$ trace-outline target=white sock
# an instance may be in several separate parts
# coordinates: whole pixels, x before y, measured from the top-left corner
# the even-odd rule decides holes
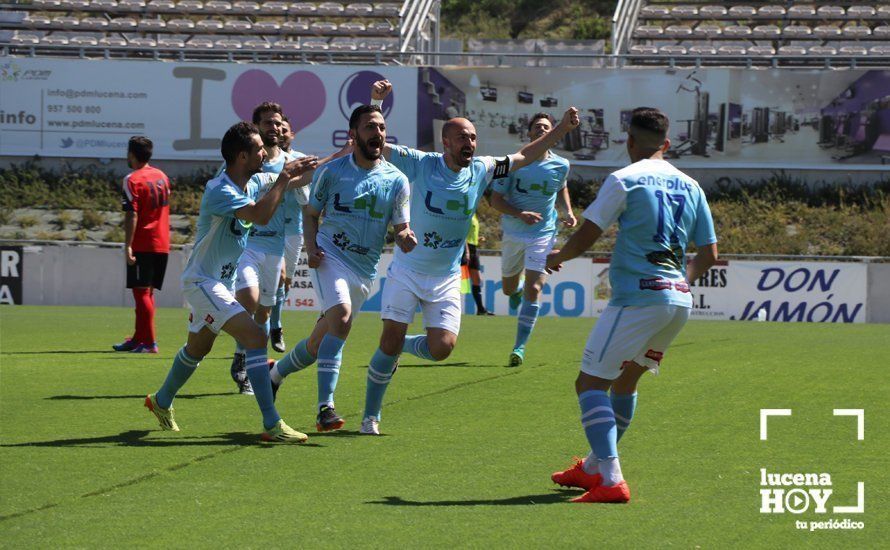
[[[285,378],[279,373],[277,364],[276,362],[276,366],[270,370],[270,375],[272,382],[277,385],[281,385]]]
[[[618,484],[624,479],[622,474],[618,457],[612,457],[599,461],[599,471],[603,478],[603,486],[612,486]]]
[[[591,451],[586,458],[583,463],[582,467],[585,473],[592,475],[599,473],[599,467],[598,460],[594,453]]]

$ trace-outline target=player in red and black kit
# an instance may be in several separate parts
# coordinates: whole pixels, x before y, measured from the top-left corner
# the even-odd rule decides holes
[[[152,141],[143,136],[135,136],[129,139],[127,158],[129,167],[134,170],[124,179],[122,187],[125,237],[125,258],[127,266],[126,286],[132,290],[135,301],[136,322],[134,335],[122,343],[113,346],[114,350],[138,353],[158,353],[155,333],[154,318],[154,289],[161,290],[165,274],[170,244],[169,209],[170,186],[168,177],[160,170],[148,165],[153,149]]]

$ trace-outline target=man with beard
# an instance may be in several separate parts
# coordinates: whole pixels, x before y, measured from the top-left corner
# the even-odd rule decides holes
[[[236,298],[264,329],[268,336],[270,311],[276,302],[276,296],[281,285],[281,276],[284,262],[287,219],[299,219],[301,210],[300,201],[308,198],[308,186],[303,186],[285,194],[284,199],[268,224],[252,226],[245,251],[238,263],[236,285]],[[279,103],[265,102],[255,107],[252,119],[259,129],[266,155],[261,169],[263,173],[278,174],[286,163],[306,156],[301,153],[291,153],[279,146],[283,139],[283,112]],[[237,344],[231,368],[231,375],[242,394],[252,394],[250,381],[245,372],[245,350]],[[345,152],[341,151],[318,162],[317,167]],[[309,182],[312,172],[304,176]]]
[[[270,369],[275,392],[286,376],[303,369],[317,361],[318,403],[317,430],[322,432],[340,429],[345,422],[335,411],[334,394],[339,375],[342,353],[354,319],[368,295],[385,241],[389,223],[393,225],[396,246],[405,255],[413,250],[417,241],[409,225],[409,184],[404,174],[382,158],[386,140],[385,122],[380,107],[364,105],[354,109],[349,121],[349,136],[355,143],[353,155],[333,161],[317,172],[313,179],[309,202],[304,213],[304,235],[312,281],[324,313],[309,338],[303,340]]]
[[[458,118],[449,119],[441,129],[445,154],[427,153],[401,146],[385,145],[385,157],[407,176],[412,186],[411,217],[421,245],[410,256],[398,250],[388,270],[382,296],[383,329],[379,347],[371,360],[368,372],[366,401],[361,434],[379,434],[379,422],[383,396],[395,370],[399,354],[404,351],[431,361],[441,361],[448,357],[456,344],[461,319],[460,263],[471,221],[479,202],[493,180],[507,177],[509,173],[525,166],[541,156],[579,123],[577,108],[567,110],[561,123],[550,132],[513,154],[500,158],[474,155],[476,148],[476,129],[469,120]],[[412,322],[418,305],[422,310],[426,334],[406,336],[408,326]],[[372,100],[381,103],[393,88],[386,80],[372,84]]]
[[[246,246],[248,232],[253,224],[267,225],[275,214],[281,200],[290,187],[302,183],[301,175],[316,166],[316,157],[306,157],[289,162],[282,167],[278,176],[260,172],[267,155],[257,129],[252,123],[240,122],[231,127],[222,138],[221,151],[227,169],[217,177],[207,182],[202,199],[197,226],[197,237],[182,277],[183,293],[191,308],[187,343],[177,354],[163,385],[157,392],[146,397],[145,405],[155,416],[164,430],[179,431],[172,405],[175,395],[195,371],[200,361],[209,353],[220,329],[227,332],[245,349],[247,377],[251,380],[263,420],[264,431],[261,437],[266,442],[303,443],[307,436],[289,427],[281,418],[275,408],[268,368],[265,333],[233,295],[232,290],[238,260]]]
[[[573,214],[566,182],[569,170],[569,161],[548,150],[544,155],[527,166],[496,182],[493,186],[491,205],[503,214],[502,221],[503,234],[501,259],[502,267],[502,290],[510,299],[510,307],[518,310],[516,339],[507,364],[514,367],[522,364],[526,345],[534,327],[540,308],[539,297],[546,280],[546,259],[553,247],[557,232],[557,196],[561,197],[558,205],[567,212],[562,225],[572,228],[577,223]],[[553,130],[555,122],[553,117],[546,113],[534,114],[529,123],[529,137],[533,141]],[[525,271],[524,286],[520,278],[524,267]]]

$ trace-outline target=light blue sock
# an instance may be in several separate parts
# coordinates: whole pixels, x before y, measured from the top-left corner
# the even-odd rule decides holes
[[[345,340],[330,334],[326,334],[320,344],[318,352],[318,366],[317,370],[318,390],[318,406],[320,407],[324,405],[333,406],[334,400],[334,393],[339,376],[339,372],[342,359],[342,351],[345,345]]]
[[[173,363],[163,384],[156,394],[156,401],[161,408],[168,409],[171,407],[175,395],[195,371],[201,359],[196,359],[187,354],[184,346],[179,351],[175,357]]]
[[[268,337],[270,333],[270,320],[268,319],[264,322],[263,327],[263,328],[266,338],[267,336],[267,346],[268,344]]]
[[[263,423],[266,430],[272,428],[281,418],[275,407],[268,365],[267,350],[263,348],[246,350],[246,360],[245,365],[247,376],[251,383],[255,396],[263,417]]]
[[[592,451],[600,461],[618,457],[617,444],[617,431],[615,418],[610,399],[606,392],[599,390],[589,390],[579,395],[579,402],[581,410],[581,422]]]
[[[364,417],[372,416],[380,420],[381,414],[382,403],[386,390],[394,372],[398,358],[398,356],[387,355],[378,348],[371,360],[367,373],[366,400]]]
[[[518,320],[517,334],[515,342],[514,349],[520,348],[524,348],[532,332],[540,310],[540,302],[529,302],[524,300],[519,311]]]
[[[628,429],[634,414],[637,402],[637,392],[630,394],[617,394],[612,391],[610,396],[615,418],[617,430],[617,435],[616,442],[620,440],[624,432]]]
[[[242,354],[242,356],[245,352],[245,349],[240,343],[236,341],[235,344],[235,353],[238,354]]]
[[[274,382],[280,384],[282,380],[291,374],[298,372],[315,363],[316,359],[308,350],[308,338],[299,342],[293,350],[284,356],[281,360],[277,361],[275,366],[272,370],[271,376]]]
[[[410,335],[405,338],[402,351],[409,353],[418,357],[432,361],[435,360],[430,352],[426,335]]]
[[[272,329],[281,329],[281,312],[283,303],[286,298],[285,286],[283,283],[279,288],[276,294],[276,302],[271,310],[270,321]]]

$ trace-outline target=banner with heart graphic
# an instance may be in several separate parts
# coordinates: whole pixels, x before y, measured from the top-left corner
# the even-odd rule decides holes
[[[227,128],[239,120],[251,120],[254,108],[265,100],[279,103],[298,134],[293,147],[308,154],[326,155],[343,145],[347,137],[349,115],[355,107],[370,100],[370,84],[384,77],[394,83],[394,91],[384,104],[389,141],[416,147],[417,135],[418,69],[406,67],[297,66],[284,64],[164,63],[113,60],[97,61],[23,58],[0,62],[0,111],[4,112],[0,126],[0,155],[111,158],[125,158],[128,137],[142,134],[154,140],[154,159],[220,160],[219,143]]]

